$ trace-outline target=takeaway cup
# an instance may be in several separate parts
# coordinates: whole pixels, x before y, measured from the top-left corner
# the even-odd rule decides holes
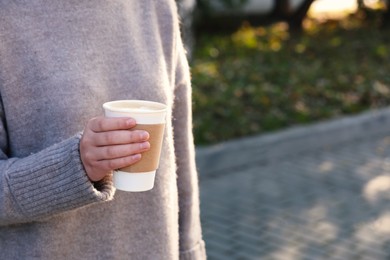
[[[165,125],[166,111],[166,105],[159,103],[150,101],[138,100],[120,100],[108,102],[103,104],[104,113],[106,117],[130,117],[136,120],[137,125],[130,130],[135,130],[139,129],[146,130],[149,134],[150,149],[142,154],[142,157],[140,161],[130,166],[115,170],[113,174],[113,178],[114,186],[119,190],[134,192],[138,192],[150,190],[154,187],[155,176],[159,163]]]

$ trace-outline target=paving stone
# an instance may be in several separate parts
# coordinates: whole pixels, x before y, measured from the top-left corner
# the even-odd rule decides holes
[[[382,127],[376,116],[371,123],[368,118],[364,116],[364,124],[370,125],[370,134],[355,130],[351,139],[344,133],[341,142],[332,142],[332,136],[325,137],[328,143],[318,146],[312,144],[316,136],[309,131],[311,136],[308,149],[304,149],[305,139],[296,139],[292,142],[282,136],[281,140],[299,147],[299,152],[294,154],[294,148],[276,141],[273,147],[269,137],[266,141],[267,147],[272,147],[272,156],[267,155],[267,149],[258,150],[255,158],[248,158],[249,154],[245,155],[245,149],[240,149],[240,156],[245,162],[236,167],[225,168],[221,165],[213,165],[214,173],[201,177],[200,185],[201,191],[201,214],[204,236],[209,259],[269,259],[294,260],[309,259],[349,260],[368,259],[383,260],[390,259],[390,134],[383,129],[375,134],[374,127]],[[216,162],[222,165],[228,156],[220,154]],[[278,145],[284,149],[279,156],[277,152]],[[326,131],[321,131],[321,136],[326,136]],[[335,135],[335,131],[330,131],[330,135]],[[253,153],[253,144],[249,151]],[[222,173],[216,170],[223,169]],[[353,125],[359,124],[353,121]]]

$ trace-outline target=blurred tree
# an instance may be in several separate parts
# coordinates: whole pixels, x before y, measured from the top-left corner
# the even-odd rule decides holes
[[[194,2],[190,14],[193,15],[196,25],[196,29],[205,30],[228,30],[235,29],[241,25],[242,21],[247,21],[254,25],[267,24],[277,21],[286,21],[289,25],[291,30],[298,31],[302,30],[302,25],[303,21],[306,17],[308,11],[315,0],[301,0],[300,5],[296,8],[292,8],[292,0],[273,0],[273,10],[267,15],[261,13],[257,14],[252,11],[251,13],[246,13],[241,11],[243,7],[247,4],[249,0],[177,0],[179,7],[185,9],[185,5],[183,5],[186,1],[190,1]],[[186,16],[189,13],[184,11]],[[192,18],[188,18],[192,23]],[[361,2],[364,0],[356,0]],[[184,15],[184,19],[188,19]]]
[[[241,12],[242,9],[249,0],[196,0],[196,6],[194,14],[194,21],[196,32],[207,31],[229,31],[237,29],[241,24],[242,20],[246,18],[247,16]]]
[[[295,11],[291,6],[291,0],[274,0],[274,7],[270,17],[274,20],[284,20],[289,23],[289,28],[294,31],[298,31],[302,30],[302,25],[303,21],[307,15],[308,11],[315,0],[303,0]]]
[[[196,0],[197,4],[197,8],[196,8],[199,16],[206,17],[215,16],[219,11],[224,10],[223,12],[227,12],[233,15],[249,1],[250,0]]]
[[[386,9],[382,17],[382,26],[385,27],[390,27],[390,1],[388,0],[386,1],[384,1],[386,8]]]
[[[271,16],[286,18],[291,14],[290,1],[291,0],[274,0],[274,6]]]
[[[358,10],[362,10],[365,9],[365,1],[363,0],[357,0],[357,2]]]
[[[299,6],[297,10],[293,12],[291,16],[289,17],[287,21],[289,25],[289,29],[294,31],[298,31],[302,30],[303,26],[303,21],[307,15],[309,9],[314,1],[315,0],[304,0]],[[275,0],[277,1],[279,0]]]

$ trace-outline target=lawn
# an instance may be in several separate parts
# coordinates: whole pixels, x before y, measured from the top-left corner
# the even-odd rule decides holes
[[[203,33],[197,36],[196,46],[191,63],[193,90],[194,124],[195,142],[199,145],[217,143],[232,139],[279,130],[290,126],[306,124],[387,106],[390,102],[390,29],[379,28],[375,15],[369,19],[363,19],[356,14],[341,20],[321,21],[310,19],[305,22],[305,30],[301,33],[290,33],[285,23],[277,23],[272,25],[255,27],[244,23],[239,30],[229,33]]]

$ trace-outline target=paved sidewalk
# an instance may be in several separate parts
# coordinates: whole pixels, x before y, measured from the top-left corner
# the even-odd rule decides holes
[[[320,260],[324,259],[353,260],[363,259],[384,260],[390,259],[390,108],[353,117],[345,118],[309,126],[291,129],[273,134],[237,140],[205,148],[198,148],[197,159],[200,174],[202,219],[203,229],[209,259],[225,260],[233,259]]]

